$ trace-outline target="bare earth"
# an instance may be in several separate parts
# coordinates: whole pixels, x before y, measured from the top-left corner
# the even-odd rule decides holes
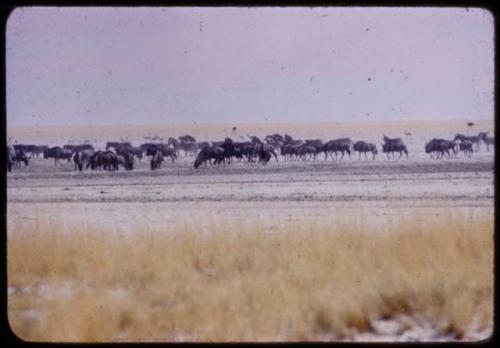
[[[282,157],[263,166],[255,163],[240,162],[195,170],[192,166],[194,157],[182,158],[174,163],[165,162],[160,170],[151,172],[147,158],[138,163],[133,171],[104,172],[94,171],[75,172],[70,164],[55,165],[51,160],[33,159],[29,167],[19,169],[7,174],[7,212],[8,234],[30,225],[40,216],[68,227],[106,223],[111,230],[134,232],[144,221],[167,230],[182,223],[203,228],[208,222],[221,221],[251,232],[252,227],[245,224],[246,219],[253,222],[257,217],[270,232],[282,222],[299,220],[304,216],[335,220],[339,216],[361,220],[372,219],[375,232],[380,223],[399,215],[419,211],[423,218],[438,218],[443,211],[451,209],[468,214],[493,214],[494,186],[494,153],[483,148],[471,158],[464,158],[462,154],[452,159],[432,160],[423,152],[424,142],[435,136],[451,139],[456,132],[467,133],[462,123],[404,123],[387,125],[307,126],[289,126],[288,131],[285,125],[240,127],[236,134],[232,134],[229,126],[197,128],[178,127],[171,133],[166,129],[124,127],[119,129],[100,129],[90,141],[102,147],[106,140],[118,140],[123,137],[133,141],[136,146],[145,141],[142,136],[160,133],[166,138],[189,133],[200,139],[221,140],[227,135],[238,141],[248,132],[262,136],[273,132],[288,133],[295,137],[321,138],[326,140],[339,136],[350,136],[355,140],[376,141],[380,152],[375,160],[358,159],[357,154],[340,162],[325,161],[322,155],[315,161],[284,162]],[[43,130],[9,130],[9,136],[25,143],[64,144],[69,139],[75,139],[75,143],[90,138],[89,129]],[[380,144],[383,134],[402,137],[409,147],[410,159],[388,160],[380,150]],[[492,130],[492,124],[485,123],[480,130]],[[413,132],[410,138],[403,135],[405,130]]]

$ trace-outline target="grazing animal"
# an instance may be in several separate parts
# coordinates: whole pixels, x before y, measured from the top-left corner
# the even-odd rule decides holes
[[[131,157],[133,162],[133,160],[134,156],[141,160],[143,156],[142,150],[138,147],[133,147],[123,146],[119,148],[118,148],[116,152],[117,154],[127,158],[127,157]]]
[[[376,147],[375,144],[362,141],[357,141],[353,146],[353,150],[358,152],[359,154],[358,160],[362,159],[361,158],[361,153],[364,153],[365,159],[369,159],[367,157],[367,152],[371,152],[372,154],[372,160],[375,160],[375,157],[378,152]]]
[[[98,151],[91,155],[88,160],[87,164],[87,168],[103,170],[118,170],[119,161],[117,155],[113,152],[108,150],[106,151]]]
[[[84,161],[82,152],[78,151],[74,152],[74,153],[72,158],[74,163],[75,168],[75,172],[78,168],[79,171],[82,171],[84,166]]]
[[[141,144],[139,147],[143,153],[144,154],[146,154],[148,149],[148,148],[158,146],[158,144],[156,143],[143,143],[145,144]]]
[[[265,165],[270,160],[271,156],[275,157],[276,162],[278,162],[277,154],[276,153],[273,146],[266,143],[259,142],[261,143],[253,143],[252,158],[258,158],[258,162],[263,164]]]
[[[430,154],[431,158],[437,159],[441,158],[446,154],[449,158],[451,155],[455,156],[457,152],[457,145],[454,141],[450,141],[443,139],[433,139],[425,145],[425,152]],[[450,154],[450,150],[453,152]]]
[[[315,151],[314,156],[313,154],[313,159],[316,159],[316,155],[322,151],[323,151],[324,144],[323,144],[322,140],[318,139],[306,139],[304,143],[305,145],[314,147]]]
[[[489,149],[490,145],[494,145],[494,137],[492,136],[488,136],[488,132],[480,132],[478,136],[485,144],[487,148],[487,152],[489,152]]]
[[[298,156],[304,161],[310,160],[311,159],[315,159],[317,151],[316,147],[315,147],[311,145],[304,144],[299,147],[298,148]]]
[[[217,146],[208,146],[201,149],[198,154],[195,160],[194,165],[195,170],[200,167],[203,163],[205,168],[209,162],[211,164],[211,160],[215,160],[213,164],[218,164],[224,160],[224,148]]]
[[[64,149],[58,146],[57,146],[46,149],[44,152],[44,159],[53,158],[54,158],[54,165],[58,164],[60,159],[66,159],[70,163],[73,152],[72,151],[68,149]]]
[[[463,152],[464,153],[464,157],[471,157],[471,156],[473,152],[473,144],[471,141],[465,140],[459,144],[459,150]]]
[[[298,145],[293,145],[289,143],[281,146],[280,153],[281,151],[281,155],[283,155],[285,159],[285,161],[288,161],[298,157],[298,150],[300,146]]]
[[[112,147],[116,150],[123,146],[128,147],[132,147],[132,144],[129,142],[115,142],[111,141],[106,143],[106,147],[105,149],[107,150]]]
[[[23,163],[27,166],[29,165],[29,160],[26,152],[22,149],[20,150],[15,151],[15,165],[16,167],[20,167],[22,162]]]
[[[351,160],[351,153],[353,146],[353,141],[349,138],[339,138],[341,139],[336,139],[328,141],[323,147],[322,151],[325,153],[325,160],[327,160],[329,154],[332,159],[337,160],[339,151],[342,155],[340,161],[344,158],[344,155],[346,152]],[[333,153],[335,153],[335,158],[333,158]]]
[[[462,134],[456,134],[453,140],[454,142],[459,141],[461,142],[468,141],[474,144],[475,146],[475,150],[477,153],[480,149],[480,140],[479,136],[466,136]]]
[[[255,158],[255,157],[259,158],[259,162],[263,162],[261,160],[262,151],[267,153],[271,156],[275,156],[274,157],[277,163],[278,161],[277,154],[275,151],[273,146],[265,143],[260,142],[262,143],[254,143],[253,146],[253,153],[252,157]],[[267,155],[264,156],[267,157]]]
[[[203,142],[198,142],[198,149],[200,149],[200,150],[205,147],[208,146],[210,146],[210,143],[206,141],[201,141]]]
[[[37,157],[37,158],[41,156],[42,155],[43,157],[43,152],[50,147],[46,145],[33,145],[33,146],[31,150],[31,154],[33,157],[33,155]]]
[[[255,144],[252,143],[248,141],[244,141],[246,142],[234,142],[235,150],[236,151],[243,157],[241,158],[246,157],[248,161],[249,162],[253,162],[255,154],[254,151]]]
[[[174,149],[172,148],[167,144],[152,144],[154,145],[148,147],[146,151],[146,156],[154,156],[156,152],[156,150],[160,150],[162,152],[162,156],[165,157],[170,157],[173,164],[176,158],[177,160],[177,155]]]
[[[198,144],[194,141],[189,141],[181,140],[181,141],[177,143],[178,149],[180,149],[184,151],[185,157],[190,156],[194,156],[197,154],[198,148]]]
[[[7,145],[6,158],[7,168],[8,172],[12,172],[12,168],[15,164],[16,160],[16,156],[15,151],[12,147],[8,146]]]
[[[85,148],[87,149],[80,150],[76,150],[73,154],[72,159],[74,163],[75,166],[75,170],[77,170],[81,171],[85,168],[89,167],[88,163],[91,157],[94,153],[94,150],[89,148]]]
[[[196,142],[196,140],[193,136],[189,135],[185,135],[184,136],[180,136],[177,138],[181,141],[188,142]]]
[[[387,154],[387,158],[389,159],[389,156],[392,152],[392,156],[394,160],[394,153],[399,151],[400,155],[399,160],[402,156],[403,151],[406,155],[406,156],[408,160],[408,151],[405,144],[403,142],[401,138],[388,138],[387,136],[383,136],[384,144],[382,144],[382,151]]]

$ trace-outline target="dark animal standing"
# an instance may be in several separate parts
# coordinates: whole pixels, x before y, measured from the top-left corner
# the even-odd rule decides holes
[[[473,143],[467,140],[465,140],[459,144],[459,150],[463,152],[464,153],[464,157],[468,157],[470,158],[473,152]]]
[[[29,165],[29,161],[28,157],[26,153],[23,149],[19,150],[16,150],[15,153],[15,166],[17,167],[21,167],[21,164],[24,163],[26,167],[27,166]]]
[[[73,155],[72,159],[73,159],[74,164],[75,168],[75,172],[78,168],[79,171],[82,171],[84,167],[84,164],[83,153],[79,151],[76,151]]]
[[[478,136],[485,144],[487,146],[487,150],[489,153],[489,149],[490,145],[494,145],[494,137],[492,136],[488,136],[488,132],[480,132]]]
[[[328,141],[323,147],[323,151],[325,154],[325,160],[327,160],[329,154],[332,159],[337,160],[339,151],[342,155],[340,161],[344,158],[344,154],[347,153],[350,159],[351,157],[351,150],[353,146],[353,141],[349,138],[339,138],[341,139],[336,139]],[[333,158],[333,153],[335,153],[335,158]]]
[[[375,144],[362,141],[357,141],[353,146],[353,150],[358,152],[359,154],[358,160],[362,159],[361,158],[361,153],[364,153],[365,159],[368,159],[367,155],[367,151],[372,153],[372,160],[375,160],[375,157],[378,152],[376,147]]]
[[[405,153],[408,160],[408,151],[405,144],[403,142],[401,138],[395,138],[391,139],[386,136],[383,137],[384,143],[383,145],[382,143],[382,151],[387,154],[387,157],[389,160],[389,156],[392,152],[392,157],[394,160],[394,154],[395,152],[399,152],[400,156],[398,159],[402,158],[402,153]]]
[[[224,159],[224,148],[217,146],[212,146],[208,147],[203,147],[196,157],[194,164],[194,168],[196,169],[200,167],[203,163],[205,168],[209,162],[211,164],[211,160],[215,160],[213,164],[217,164],[221,163]]]
[[[437,159],[441,158],[446,154],[448,157],[455,156],[458,151],[457,146],[455,142],[442,139],[433,139],[425,145],[425,152],[430,154],[431,158]],[[450,150],[452,151],[450,155]]]
[[[299,153],[298,154],[299,145],[285,144],[286,145],[282,145],[280,152],[281,152],[281,155],[283,155],[285,159],[285,161],[288,161],[293,160],[293,159],[298,157]]]
[[[480,140],[479,136],[466,136],[462,134],[456,134],[453,140],[454,142],[459,141],[461,142],[468,141],[474,144],[475,146],[475,151],[479,151],[480,149]]]
[[[118,170],[118,166],[120,163],[118,155],[111,151],[98,151],[89,157],[87,164],[87,168],[91,167],[90,168],[94,170],[97,169],[101,170],[101,169],[110,171],[114,170]]]
[[[298,157],[305,161],[316,158],[317,150],[315,146],[304,144],[298,147]]]
[[[12,167],[15,165],[16,157],[15,151],[12,147],[8,146],[7,147],[6,156],[7,168],[8,172],[10,172],[12,171]]]
[[[66,159],[69,163],[70,161],[73,153],[72,151],[68,149],[64,149],[58,146],[50,148],[49,148],[44,151],[44,159],[53,158],[54,158],[54,164],[58,163],[60,159]]]
[[[170,157],[173,164],[176,158],[177,160],[177,155],[174,149],[170,147],[166,144],[152,144],[154,145],[148,147],[146,151],[146,156],[154,156],[158,149],[162,152],[162,157]]]

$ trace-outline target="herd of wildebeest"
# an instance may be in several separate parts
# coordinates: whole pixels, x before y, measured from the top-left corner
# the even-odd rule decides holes
[[[90,143],[50,147],[43,145],[30,145],[16,144],[12,146],[7,145],[7,168],[9,172],[23,164],[27,166],[31,158],[43,156],[44,159],[53,159],[56,165],[61,159],[74,164],[74,169],[81,171],[85,169],[114,171],[122,167],[126,170],[133,170],[135,160],[141,161],[145,155],[149,159],[151,170],[159,169],[167,157],[173,162],[180,156],[194,158],[194,169],[202,166],[228,164],[234,161],[256,162],[266,165],[273,157],[278,162],[278,155],[282,156],[284,161],[305,160],[303,161],[317,160],[318,156],[324,153],[324,160],[342,160],[346,153],[351,159],[351,153],[356,152],[368,159],[367,152],[374,159],[378,152],[376,144],[360,141],[355,142],[350,138],[341,138],[324,142],[320,139],[295,139],[288,135],[272,134],[265,137],[263,142],[256,136],[249,136],[249,141],[234,141],[228,137],[221,141],[197,141],[194,137],[187,135],[176,138],[169,138],[167,143],[145,143],[137,147],[128,142],[107,142],[104,150],[96,150]],[[487,151],[494,142],[494,138],[484,131],[475,136],[466,136],[462,134],[456,134],[453,140],[434,139],[425,144],[425,152],[435,159],[456,157],[460,151],[467,158],[479,150],[482,142],[486,145]],[[408,150],[402,139],[383,136],[382,152],[386,154],[388,159],[395,159],[395,154],[399,153],[398,159],[405,155],[408,160]]]

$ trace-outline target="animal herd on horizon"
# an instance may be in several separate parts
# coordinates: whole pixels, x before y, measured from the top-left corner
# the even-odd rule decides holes
[[[280,155],[285,162],[294,161],[315,161],[321,158],[325,160],[342,161],[346,153],[351,160],[351,154],[358,151],[358,161],[363,157],[368,161],[368,152],[373,161],[378,153],[376,144],[360,141],[355,142],[350,138],[340,138],[324,142],[320,139],[295,139],[287,134],[283,135],[275,133],[266,136],[263,141],[255,135],[249,137],[249,141],[235,141],[228,137],[221,141],[197,141],[192,135],[186,135],[175,138],[170,137],[167,142],[147,142],[136,147],[127,141],[110,141],[106,143],[105,150],[97,150],[89,143],[76,145],[68,144],[62,146],[32,145],[16,144],[12,146],[7,145],[7,171],[29,164],[31,158],[54,159],[54,165],[60,164],[61,160],[73,165],[75,170],[81,171],[85,169],[115,171],[121,167],[128,171],[133,170],[136,163],[145,157],[149,158],[151,170],[159,169],[168,158],[173,163],[181,156],[194,158],[194,168],[213,166],[235,162],[253,162],[265,165],[273,159],[277,162]],[[477,135],[471,136],[456,134],[453,140],[433,139],[425,144],[425,152],[433,159],[456,158],[460,151],[464,157],[470,158],[474,152],[478,152],[483,142],[488,152],[494,143],[494,137],[485,132],[481,132]],[[389,159],[404,158],[408,159],[408,149],[402,139],[383,136],[382,151]]]

